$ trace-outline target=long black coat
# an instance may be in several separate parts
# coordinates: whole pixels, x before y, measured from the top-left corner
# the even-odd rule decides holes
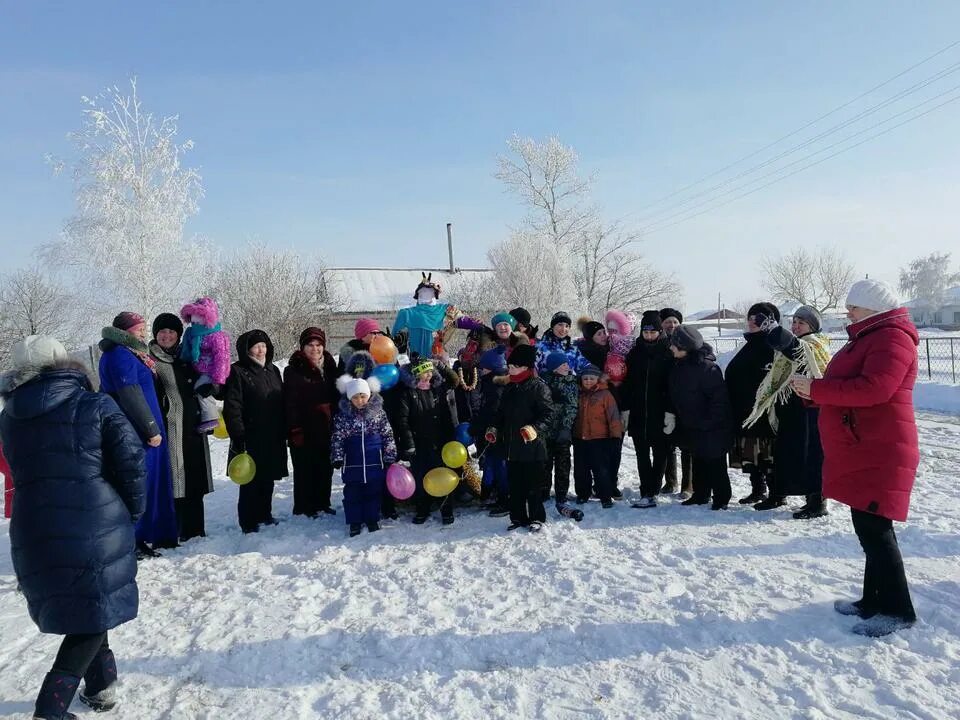
[[[309,361],[302,351],[298,350],[293,353],[283,374],[283,390],[286,418],[286,429],[291,445],[324,450],[329,453],[332,431],[332,418],[340,398],[336,387],[337,365],[332,355],[324,350],[322,368],[318,368]]]
[[[676,362],[670,374],[669,382],[670,402],[677,419],[677,427],[673,435],[679,447],[690,450],[696,458],[716,459],[723,457],[731,445],[733,436],[732,413],[730,402],[722,373],[708,345],[700,351],[691,353],[686,357]]]
[[[288,476],[285,416],[281,372],[273,365],[274,349],[269,337],[261,330],[252,330],[238,337],[236,344],[239,360],[233,364],[224,392],[223,415],[231,443],[228,461],[244,450],[251,455],[256,465],[257,477],[274,480]],[[260,341],[267,344],[266,364],[262,367],[248,356],[248,349]]]
[[[449,388],[445,380],[439,371],[434,371],[429,391],[417,389],[415,380],[411,375],[407,366],[401,369],[402,392],[398,395],[398,404],[396,416],[396,442],[401,456],[409,456],[414,453],[431,454],[440,450],[445,443],[455,439],[455,429],[449,400],[447,396]]]
[[[504,449],[507,460],[513,462],[523,462],[546,461],[547,457],[546,441],[555,411],[550,390],[544,381],[538,377],[533,376],[520,383],[511,383],[506,386],[500,399],[495,426],[498,433],[497,443]],[[528,425],[533,426],[538,434],[536,440],[525,443],[519,430]]]
[[[731,359],[726,369],[725,378],[732,408],[735,434],[742,437],[773,438],[774,434],[765,416],[749,428],[742,428],[743,423],[751,413],[755,404],[757,391],[771,367],[774,357],[774,352],[767,341],[765,331],[744,334],[746,342]]]
[[[106,394],[93,393],[85,371],[68,364],[60,368],[8,376],[10,389],[0,420],[0,437],[14,477],[16,496],[10,526],[13,565],[32,618],[42,632],[57,634],[93,634],[103,632],[135,618],[138,612],[134,524],[144,511],[146,474],[144,448],[137,433],[115,401]]]
[[[630,411],[628,432],[635,440],[652,444],[664,442],[664,416],[669,406],[669,377],[675,361],[665,341],[659,340],[653,343],[646,343],[641,337],[626,356],[627,375],[620,389],[621,409]]]

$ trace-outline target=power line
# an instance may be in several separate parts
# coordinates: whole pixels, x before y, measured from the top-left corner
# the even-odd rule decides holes
[[[902,71],[837,107],[770,143],[679,189],[665,196],[654,202],[639,208],[635,212],[639,212],[656,206],[734,167],[758,155],[788,139],[800,133],[824,119],[852,105],[858,101],[909,73],[919,67],[947,52],[960,44],[960,39],[950,44]]]
[[[807,165],[801,167],[789,173],[730,199],[662,226],[655,225],[648,229],[641,231],[644,235],[648,235],[665,230],[725,206],[750,195],[851,150],[907,124],[923,117],[949,104],[960,100],[960,93],[950,99],[893,126]],[[841,144],[854,136],[850,136],[845,140],[835,144],[834,146]],[[741,187],[752,184],[757,181],[752,181]],[[822,151],[806,156],[808,158]],[[695,208],[690,208],[682,214]]]
[[[960,70],[960,61],[933,75],[866,109],[854,116],[798,144],[763,162],[746,169],[737,174],[710,187],[643,217],[638,221],[652,225],[661,221],[655,218],[671,210],[682,207],[705,195],[709,195],[727,185],[773,164],[782,159],[808,147],[825,138],[830,136],[859,121],[874,114],[906,97],[916,93],[937,81]]]

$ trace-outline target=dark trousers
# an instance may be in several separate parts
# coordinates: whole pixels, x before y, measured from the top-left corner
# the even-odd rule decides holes
[[[665,470],[666,484],[672,488],[678,488],[685,493],[693,493],[693,458],[692,453],[687,450],[681,450],[681,475],[678,479],[677,470],[676,447],[671,445],[668,449],[666,466]]]
[[[601,501],[608,501],[612,499],[614,484],[612,476],[614,444],[620,444],[620,438],[614,439],[580,440],[574,441],[574,480],[576,496],[580,499],[590,499],[594,488]]]
[[[345,483],[343,489],[343,505],[347,524],[377,523],[380,518],[381,503],[385,482],[383,478],[377,477],[368,477],[367,482],[357,482]]]
[[[862,601],[863,609],[871,613],[878,613],[912,621],[917,619],[909,591],[902,558],[891,519],[857,510],[851,509],[853,525],[866,557]]]
[[[435,501],[439,500],[442,517],[452,517],[454,509],[454,492],[442,498],[435,498],[427,493],[423,486],[423,480],[426,474],[431,470],[438,467],[445,467],[438,449],[429,451],[418,452],[411,462],[411,471],[416,480],[416,490],[414,498],[416,507],[416,515],[422,517],[429,515]]]
[[[293,485],[294,489],[293,515],[301,515],[314,516],[331,506],[331,493],[333,470],[330,458],[330,449],[323,447],[290,448],[294,471]]]
[[[611,458],[611,467],[610,465],[611,481],[615,489],[619,489],[619,475],[622,459],[622,452],[625,436],[621,435],[615,442],[611,442],[610,448]]]
[[[195,537],[205,537],[204,496],[200,495],[194,497],[176,498],[174,502],[178,528],[179,541],[185,541]]]
[[[542,497],[543,478],[547,469],[543,461],[527,462],[519,462],[507,461],[507,471],[509,487],[509,497],[510,517],[512,524],[527,525],[533,521],[545,522],[546,518]]]
[[[571,468],[571,442],[547,442],[547,448],[548,456],[543,486],[543,501],[549,500],[552,483],[554,490],[556,505],[565,504],[569,492]]]
[[[669,448],[665,442],[652,442],[639,438],[634,438],[640,486],[641,497],[655,497],[660,492],[667,463]]]
[[[732,491],[728,473],[726,455],[716,458],[710,458],[694,457],[692,462],[693,478],[693,497],[702,501],[710,500],[712,494],[714,505],[726,506],[731,499]]]
[[[84,677],[99,653],[109,651],[108,636],[107,632],[92,634],[69,634],[64,636],[52,668],[52,672],[58,672],[78,677]]]
[[[255,531],[262,524],[270,524],[274,522],[272,514],[272,503],[274,487],[274,480],[265,478],[255,475],[254,479],[245,485],[239,486],[238,517],[241,529],[245,532]]]

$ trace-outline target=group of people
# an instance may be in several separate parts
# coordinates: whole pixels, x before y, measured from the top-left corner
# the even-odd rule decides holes
[[[98,711],[115,705],[116,666],[106,633],[137,615],[136,561],[205,533],[203,497],[213,489],[208,436],[216,425],[220,399],[232,458],[246,452],[256,464],[254,478],[239,488],[238,521],[245,534],[276,523],[272,510],[274,486],[293,464],[294,514],[315,517],[338,514],[330,499],[335,470],[343,481],[343,509],[350,536],[379,530],[382,518],[398,519],[398,502],[385,487],[392,465],[404,466],[415,480],[412,523],[424,524],[438,505],[442,524],[454,523],[454,503],[482,502],[493,516],[509,516],[508,530],[541,530],[551,497],[559,516],[579,520],[592,497],[605,509],[623,497],[618,480],[625,434],[633,438],[640,483],[635,509],[655,508],[660,494],[681,492],[683,504],[726,509],[732,497],[727,464],[749,475],[752,491],[740,501],[762,511],[780,507],[791,494],[806,497],[794,518],[809,519],[826,515],[828,497],[848,505],[866,558],[862,597],[854,602],[837,601],[836,611],[863,618],[854,631],[876,637],[909,626],[916,620],[892,523],[905,520],[919,455],[911,395],[917,371],[917,332],[892,290],[874,279],[857,282],[847,296],[849,343],[831,359],[817,310],[801,306],[787,329],[773,303],[757,303],[748,313],[745,343],[723,373],[709,343],[672,308],[643,312],[636,330],[629,315],[612,309],[599,321],[556,312],[542,335],[524,308],[498,313],[487,324],[438,303],[441,287],[425,275],[391,334],[369,317],[356,322],[354,338],[332,355],[323,329],[308,326],[281,374],[268,333],[254,328],[236,338],[234,362],[212,298],[202,298],[154,319],[150,341],[145,318],[124,311],[102,332],[99,394],[56,339],[31,335],[12,349],[14,369],[0,380],[5,405],[0,416],[0,436],[14,482],[11,542],[15,571],[39,630],[66,636],[38,695],[35,718],[66,718],[73,694]],[[444,447],[465,433],[483,476],[438,498],[423,481],[444,463]],[[444,348],[451,327],[470,331],[452,362]],[[370,352],[386,336],[398,352],[390,362]]]

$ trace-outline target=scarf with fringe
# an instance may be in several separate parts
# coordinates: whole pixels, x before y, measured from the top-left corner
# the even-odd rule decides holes
[[[753,410],[743,424],[744,429],[750,427],[766,415],[771,428],[776,432],[779,424],[776,414],[776,406],[787,402],[793,393],[790,383],[791,377],[795,374],[801,374],[812,379],[821,379],[830,359],[829,339],[825,335],[817,333],[798,338],[799,342],[792,356],[778,351],[771,367],[758,389]]]

